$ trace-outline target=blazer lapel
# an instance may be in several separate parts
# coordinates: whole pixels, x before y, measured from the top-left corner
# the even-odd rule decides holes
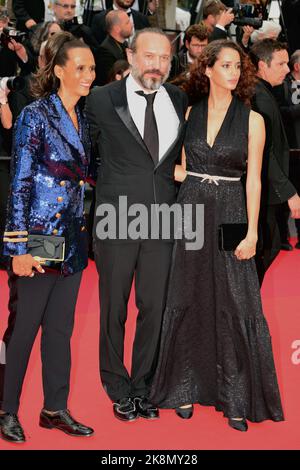
[[[141,147],[151,156],[137,128],[131,116],[128,105],[126,91],[126,80],[122,80],[119,82],[119,86],[113,87],[110,91],[112,101],[117,113],[122,121]]]
[[[83,136],[85,132],[83,126],[82,117],[77,107],[77,113],[79,128],[79,133],[78,133],[61,100],[57,94],[54,93],[49,96],[49,113],[52,119],[52,124],[57,130],[60,135],[73,147],[77,150],[82,160],[85,161],[86,157],[84,147],[79,134],[80,132]]]

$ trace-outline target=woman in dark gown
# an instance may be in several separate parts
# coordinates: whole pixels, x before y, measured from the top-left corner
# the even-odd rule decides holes
[[[201,250],[186,250],[186,240],[176,240],[174,248],[167,304],[163,324],[159,358],[151,393],[151,401],[162,408],[175,408],[180,418],[189,418],[193,415],[193,403],[213,406],[227,417],[230,426],[241,431],[247,431],[247,420],[258,422],[269,419],[276,421],[284,420],[274,364],[269,330],[262,311],[260,291],[254,260],[256,246],[261,184],[260,176],[265,135],[264,119],[248,107],[256,77],[248,59],[236,44],[230,41],[214,41],[205,48],[196,68],[191,74],[186,90],[195,103],[189,111],[182,163],[176,167],[175,178],[182,183],[178,198],[179,204],[204,204],[204,244]],[[221,251],[218,244],[218,228],[221,223],[248,223],[247,235],[233,251]],[[247,169],[246,194],[240,179]]]

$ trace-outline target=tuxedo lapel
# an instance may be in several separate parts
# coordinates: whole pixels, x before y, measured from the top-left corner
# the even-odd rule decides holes
[[[116,111],[124,124],[140,146],[151,156],[137,128],[131,116],[129,109],[127,100],[126,87],[126,80],[121,80],[118,85],[110,90],[111,98]]]

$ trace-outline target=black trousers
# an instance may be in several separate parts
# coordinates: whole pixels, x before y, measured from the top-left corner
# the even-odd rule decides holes
[[[32,278],[15,276],[13,272],[9,274],[10,298],[10,312],[8,329],[4,336],[4,341],[6,345],[6,363],[4,370],[3,402],[1,407],[5,412],[18,413],[20,395],[31,351],[40,326],[42,327],[41,348],[44,400],[44,408],[50,411],[55,411],[67,408],[67,402],[69,391],[70,368],[71,364],[70,341],[73,329],[75,309],[82,272],[66,277],[53,273],[37,274]]]
[[[166,302],[168,278],[173,244],[156,240],[145,240],[140,242],[122,243],[108,243],[97,241],[95,245],[96,263],[100,278],[100,307],[101,311],[100,332],[100,372],[102,383],[110,398],[114,401],[124,397],[147,396],[149,390],[156,365],[162,318]],[[139,310],[133,347],[131,373],[129,374],[123,363],[125,327],[127,316],[127,305],[134,277],[135,281],[136,305]]]
[[[268,269],[279,253],[280,252],[281,244],[280,233],[276,216],[278,208],[278,205],[267,205],[261,207],[259,222],[259,233],[256,257],[255,258],[256,266],[260,285],[262,285],[265,274]]]

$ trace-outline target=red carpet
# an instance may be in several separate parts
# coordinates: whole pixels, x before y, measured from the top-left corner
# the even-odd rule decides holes
[[[300,415],[300,321],[299,316],[300,294],[300,251],[296,250],[292,252],[282,252],[266,276],[264,287],[262,293],[265,314],[270,327],[273,343],[275,358],[286,421],[281,423],[265,422],[258,424],[249,424],[248,433],[240,433],[229,428],[221,413],[217,413],[214,409],[196,406],[194,416],[190,421],[180,420],[172,410],[162,410],[160,420],[150,422],[140,419],[133,423],[122,423],[113,418],[111,404],[100,384],[98,369],[98,346],[99,314],[97,276],[94,263],[90,264],[84,275],[77,308],[77,316],[72,344],[73,354],[72,383],[69,407],[76,418],[93,427],[97,433],[89,439],[70,437],[58,431],[41,429],[38,425],[39,412],[42,406],[41,370],[39,352],[39,338],[35,345],[31,358],[23,390],[20,412],[19,416],[26,433],[28,441],[21,445],[12,445],[0,440],[0,449],[28,450],[47,449],[110,449],[179,449],[300,449],[299,429]],[[8,293],[6,283],[6,274],[0,271],[0,329],[1,337],[6,326]],[[132,295],[129,314],[126,355],[128,365],[130,354],[130,346],[134,332],[134,324],[136,312]]]

